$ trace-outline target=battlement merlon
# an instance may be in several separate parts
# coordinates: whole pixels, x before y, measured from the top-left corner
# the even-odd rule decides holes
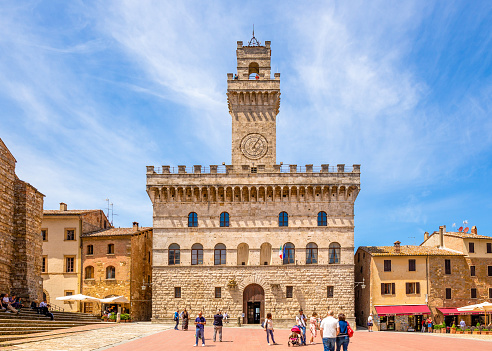
[[[260,80],[269,80],[271,76],[271,41],[265,41],[265,46],[243,46],[243,41],[238,41],[236,53],[237,59],[237,68],[238,80],[248,80],[250,75],[254,73],[258,75]]]
[[[342,164],[332,167],[326,164],[319,167],[308,165],[301,167],[294,165],[274,165],[275,169],[263,170],[260,164],[254,171],[258,173],[251,173],[250,165],[237,166],[229,165],[204,167],[197,165],[190,169],[183,166],[174,167],[166,166],[156,170],[153,166],[147,166],[147,191],[153,188],[172,187],[242,187],[254,186],[271,187],[281,187],[285,186],[294,187],[326,188],[335,187],[345,189],[353,188],[359,191],[360,187],[360,165],[354,165],[350,170]]]

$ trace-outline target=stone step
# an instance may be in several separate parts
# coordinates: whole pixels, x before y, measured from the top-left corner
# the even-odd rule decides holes
[[[46,332],[57,329],[55,328],[51,328],[47,329],[34,329],[20,330],[10,331],[12,330],[4,331],[0,329],[0,336],[8,336],[15,335],[15,336],[19,335],[26,336],[26,334],[33,334],[42,332]]]
[[[43,315],[28,315],[22,314],[4,313],[0,313],[0,320],[20,319],[27,320],[51,320],[51,318]],[[86,317],[68,316],[56,316],[55,314],[54,318],[55,320],[74,321],[93,321],[91,322],[101,321],[99,318],[95,317],[90,318]]]
[[[41,322],[33,321],[14,321],[10,322],[0,322],[0,327],[74,327],[90,325],[99,325],[102,324],[98,322],[92,323],[75,322],[51,321],[39,321]]]
[[[41,331],[59,329],[63,329],[70,328],[70,326],[42,326],[38,327],[32,326],[0,326],[0,333],[3,332],[8,332],[29,331]]]

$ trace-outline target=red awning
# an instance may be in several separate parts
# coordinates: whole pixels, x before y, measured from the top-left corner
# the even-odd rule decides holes
[[[379,316],[392,315],[412,315],[429,314],[431,313],[427,305],[394,305],[392,306],[375,306],[376,311]]]
[[[442,312],[444,316],[449,315],[473,315],[484,314],[484,312],[482,311],[460,311],[456,308],[438,308],[438,310]]]

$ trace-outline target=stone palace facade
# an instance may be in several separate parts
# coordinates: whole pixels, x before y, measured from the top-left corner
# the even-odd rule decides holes
[[[262,46],[254,37],[248,46],[237,43],[237,75],[228,74],[227,102],[232,121],[232,161],[230,165],[204,167],[196,164],[193,168],[163,166],[157,169],[152,166],[147,166],[147,192],[153,204],[154,239],[153,244],[153,321],[171,320],[174,310],[186,308],[194,317],[201,309],[208,318],[219,308],[228,313],[232,321],[247,324],[260,323],[270,311],[277,323],[291,324],[300,306],[309,316],[315,310],[323,314],[330,308],[337,312],[344,312],[350,321],[354,321],[354,203],[360,189],[360,165],[354,165],[349,170],[343,163],[331,168],[327,163],[319,167],[276,164],[276,121],[280,105],[280,73],[275,73],[271,79],[271,44],[268,40]]]

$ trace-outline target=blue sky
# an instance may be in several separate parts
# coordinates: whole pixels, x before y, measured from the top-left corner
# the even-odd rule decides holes
[[[105,208],[107,197],[114,203],[115,226],[131,226],[131,221],[152,225],[152,207],[145,190],[145,165],[218,164],[230,161],[231,120],[226,105],[226,73],[235,72],[236,40],[249,41],[253,22],[258,40],[272,40],[272,72],[280,72],[282,99],[277,127],[277,160],[287,164],[362,164],[361,191],[356,202],[356,245],[390,245],[398,239],[404,244],[420,243],[424,232],[438,230],[439,225],[460,226],[463,220],[477,226],[480,234],[492,235],[492,119],[492,3],[488,1],[312,1],[308,2],[290,1],[115,1],[94,2],[52,1],[1,1],[0,8],[0,135],[18,161],[17,174],[45,194],[45,210],[58,208],[58,202],[67,202],[70,209]]]

